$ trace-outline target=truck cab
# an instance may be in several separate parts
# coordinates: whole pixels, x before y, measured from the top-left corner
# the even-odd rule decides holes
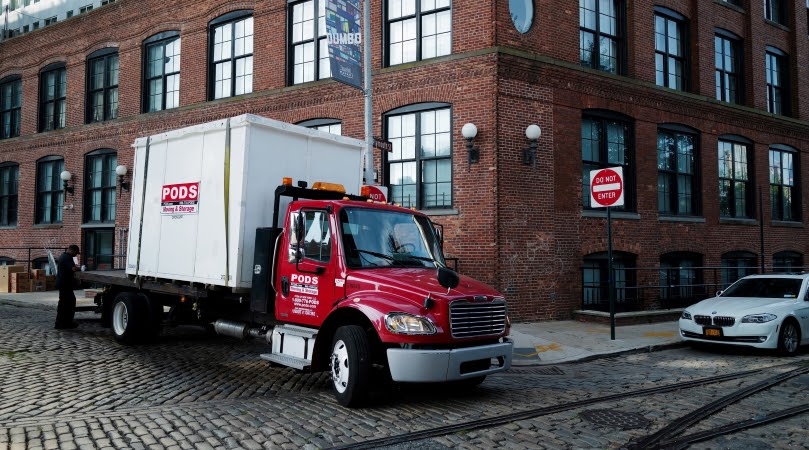
[[[510,327],[505,299],[493,288],[448,269],[441,248],[441,237],[428,217],[419,212],[378,202],[347,198],[337,200],[297,200],[289,204],[285,222],[276,239],[273,270],[274,314],[280,325],[268,334],[273,352],[263,356],[268,360],[287,365],[295,358],[298,369],[331,370],[338,401],[347,406],[361,403],[365,397],[370,367],[375,364],[387,367],[394,382],[438,382],[457,381],[473,384],[481,383],[486,375],[509,369],[513,345],[507,338]]]

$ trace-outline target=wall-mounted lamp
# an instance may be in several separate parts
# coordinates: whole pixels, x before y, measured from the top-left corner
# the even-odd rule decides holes
[[[69,186],[69,182],[73,176],[69,171],[65,170],[60,173],[60,177],[63,183],[63,191],[65,203],[66,203],[68,193],[73,195],[74,191],[74,186]]]
[[[118,198],[124,190],[128,192],[130,191],[130,183],[123,180],[128,171],[127,167],[124,165],[118,165],[116,168],[116,173],[118,177],[118,181],[119,191]]]
[[[479,162],[479,149],[475,147],[473,141],[477,134],[477,128],[474,124],[470,123],[466,123],[462,128],[462,135],[466,141],[466,147],[468,155],[468,163],[470,164]]]
[[[538,140],[541,135],[541,130],[539,126],[535,124],[531,124],[525,129],[525,134],[530,143],[528,147],[523,150],[523,164],[528,165],[535,166],[536,164]]]

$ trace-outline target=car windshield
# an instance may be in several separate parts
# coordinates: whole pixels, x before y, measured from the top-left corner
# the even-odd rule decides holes
[[[723,297],[750,297],[773,298],[797,298],[800,290],[802,281],[801,279],[782,278],[750,278],[740,280],[733,284],[720,295]]]
[[[347,266],[351,268],[394,267],[425,267],[429,268],[444,267],[445,263],[434,227],[426,217],[402,212],[368,208],[346,208],[340,211],[340,223],[343,247]]]

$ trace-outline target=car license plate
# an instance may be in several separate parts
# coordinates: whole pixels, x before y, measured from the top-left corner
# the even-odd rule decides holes
[[[721,328],[704,328],[704,335],[707,337],[720,337],[722,336],[722,332]]]

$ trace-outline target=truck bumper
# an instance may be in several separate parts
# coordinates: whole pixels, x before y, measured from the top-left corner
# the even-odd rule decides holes
[[[511,366],[513,351],[513,341],[506,339],[501,343],[481,346],[448,350],[396,349],[387,349],[387,356],[390,372],[393,380],[399,382],[442,382],[460,380],[482,376],[508,370]],[[474,364],[463,364],[478,361],[490,361],[496,358],[497,364],[491,364],[485,369],[480,369],[480,365]]]

